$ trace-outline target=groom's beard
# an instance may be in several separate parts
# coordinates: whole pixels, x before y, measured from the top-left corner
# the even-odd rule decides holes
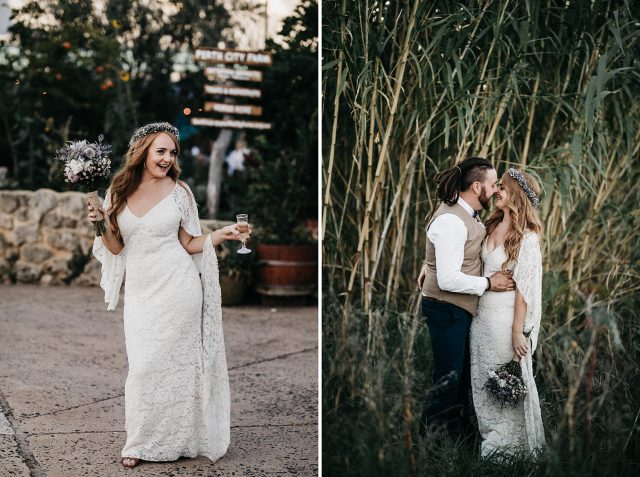
[[[487,195],[485,190],[483,187],[481,194],[478,199],[484,210],[489,210],[490,208],[490,201],[493,196],[494,195],[488,196]]]

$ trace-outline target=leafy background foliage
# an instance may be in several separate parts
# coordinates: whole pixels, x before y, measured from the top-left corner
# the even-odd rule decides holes
[[[11,187],[30,189],[45,187],[61,190],[69,189],[54,159],[55,151],[69,140],[86,139],[93,141],[102,133],[114,149],[112,171],[118,167],[132,133],[140,125],[156,121],[169,121],[181,129],[181,177],[189,182],[200,205],[205,203],[208,170],[202,159],[191,155],[192,145],[206,153],[219,130],[191,127],[182,112],[187,106],[195,113],[209,98],[202,92],[206,80],[202,69],[190,60],[196,46],[216,46],[223,40],[228,48],[234,48],[234,39],[253,24],[239,24],[228,8],[246,11],[242,19],[261,14],[264,2],[253,0],[230,2],[218,0],[171,2],[171,9],[163,1],[106,0],[101,11],[89,0],[52,0],[43,2],[29,1],[13,11],[9,38],[0,42],[0,166],[7,167]],[[304,0],[284,23],[277,42],[269,41],[266,47],[274,55],[273,68],[265,70],[265,81],[260,86],[263,91],[264,120],[274,122],[274,128],[268,132],[247,131],[247,141],[254,150],[256,161],[246,173],[224,180],[226,194],[218,218],[233,219],[238,210],[256,210],[265,203],[275,205],[288,196],[287,216],[292,222],[281,225],[282,235],[291,234],[294,227],[302,221],[317,216],[317,1]],[[263,224],[275,214],[260,210],[251,220]],[[171,72],[180,72],[180,81],[171,82]],[[264,189],[254,193],[251,187]]]

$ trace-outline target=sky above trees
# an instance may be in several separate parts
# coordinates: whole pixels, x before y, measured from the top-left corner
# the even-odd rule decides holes
[[[241,48],[262,48],[264,39],[264,21],[263,16],[265,0],[255,0],[256,12],[236,11],[234,15],[235,20],[242,23],[246,23],[251,22],[255,24],[255,28],[248,29],[238,41]],[[295,8],[300,2],[299,0],[267,0],[268,8],[268,36],[275,39],[281,28],[284,18],[292,14]],[[0,3],[0,35],[5,34],[9,25],[10,8],[18,8],[24,4],[26,0],[2,0]],[[98,0],[94,2],[98,8],[102,7],[104,1]],[[235,2],[230,0],[227,2],[232,9]]]

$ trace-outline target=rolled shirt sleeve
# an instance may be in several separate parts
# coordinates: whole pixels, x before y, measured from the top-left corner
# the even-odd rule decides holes
[[[427,237],[433,244],[435,249],[437,282],[440,289],[449,292],[482,295],[487,288],[487,281],[485,277],[480,277],[464,274],[461,270],[464,258],[464,246],[467,239],[468,233],[463,221],[453,214],[447,213],[439,216],[432,222],[427,232]]]

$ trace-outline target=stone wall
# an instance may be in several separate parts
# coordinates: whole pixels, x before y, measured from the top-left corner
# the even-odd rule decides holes
[[[86,194],[78,192],[58,192],[48,189],[40,189],[36,191],[22,191],[0,190],[0,283],[33,283],[45,285],[58,285],[67,283],[86,286],[99,285],[100,273],[100,264],[91,253],[94,237],[93,227],[86,217]],[[202,220],[201,223],[203,234],[230,222],[206,221]]]

